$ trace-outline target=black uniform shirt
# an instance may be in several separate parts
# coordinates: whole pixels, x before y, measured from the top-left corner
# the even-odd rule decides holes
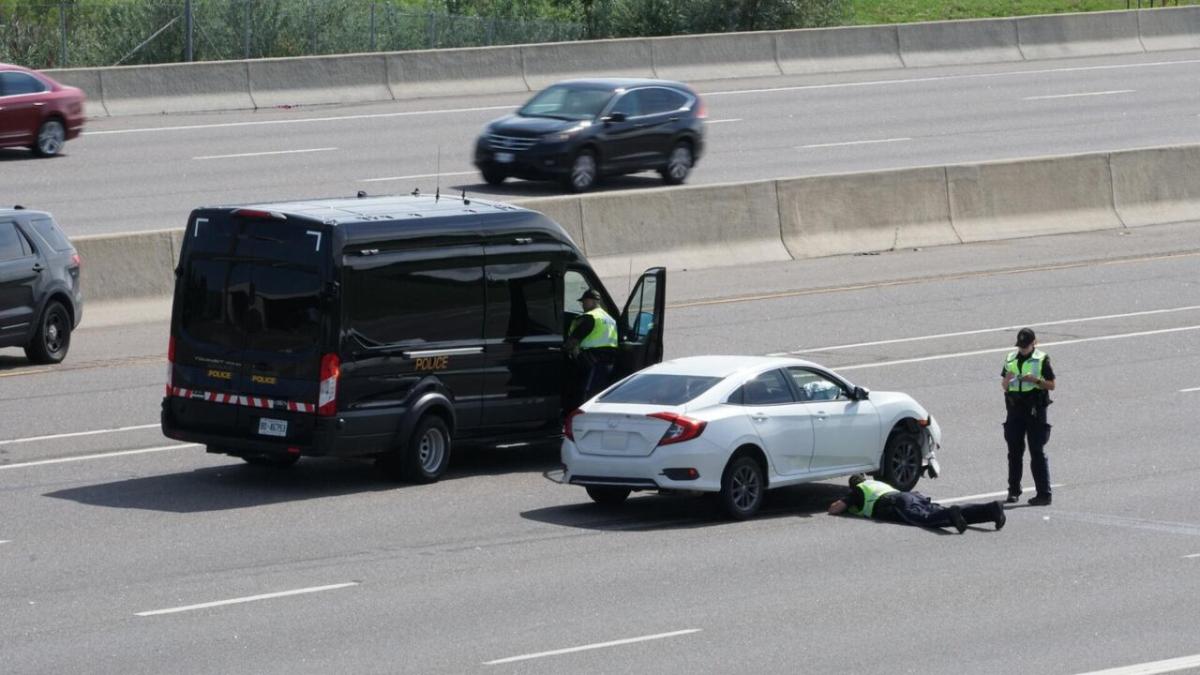
[[[1051,404],[1048,391],[1038,388],[1034,388],[1018,392],[1007,391],[1006,396],[1011,405],[1017,405],[1022,407],[1045,406]],[[1055,377],[1048,354],[1043,358],[1041,376],[1044,380],[1053,381]],[[1018,373],[1027,360],[1032,356],[1032,352],[1027,357],[1018,353],[1017,360]],[[1002,365],[1001,376],[1005,375],[1007,371]]]

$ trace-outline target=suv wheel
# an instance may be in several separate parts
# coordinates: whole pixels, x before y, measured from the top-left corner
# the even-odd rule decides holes
[[[53,301],[48,304],[40,317],[38,327],[31,342],[24,348],[28,359],[39,364],[54,364],[62,362],[69,350],[72,326],[70,316],[61,302]]]
[[[501,171],[493,169],[482,169],[481,173],[484,180],[487,184],[495,186],[501,184],[509,177]]]
[[[57,155],[65,143],[65,128],[62,122],[55,118],[51,118],[42,123],[37,133],[36,143],[33,147],[35,154],[45,157]]]
[[[590,150],[583,150],[575,157],[566,180],[566,186],[570,191],[578,193],[585,192],[595,186],[598,178],[598,165],[595,153]]]
[[[673,147],[666,166],[660,170],[660,174],[666,184],[671,185],[683,184],[690,172],[694,162],[694,158],[691,145],[685,141],[680,141]]]

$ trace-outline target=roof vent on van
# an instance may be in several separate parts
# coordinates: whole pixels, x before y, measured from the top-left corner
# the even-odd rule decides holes
[[[364,198],[368,196],[367,192],[361,190],[357,192],[357,198]]]
[[[18,204],[13,206],[14,211],[15,210],[23,210],[26,208],[22,205]]]

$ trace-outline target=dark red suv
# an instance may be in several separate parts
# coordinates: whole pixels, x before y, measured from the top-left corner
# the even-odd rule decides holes
[[[67,140],[77,137],[84,127],[84,93],[78,88],[62,85],[44,74],[9,64],[0,63],[0,147],[30,147],[38,156],[52,156],[58,154]]]

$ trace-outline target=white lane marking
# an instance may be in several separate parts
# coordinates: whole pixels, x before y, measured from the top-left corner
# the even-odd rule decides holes
[[[1200,558],[1200,553],[1196,553],[1198,554],[1192,554],[1183,556],[1183,558],[1187,559]]]
[[[970,351],[871,363],[834,368],[838,372],[844,371],[914,363],[1012,351],[1015,347],[1005,347]],[[1100,336],[1044,343],[1039,346],[1048,347],[1091,342],[1123,339],[1166,334],[1188,331],[1200,330],[1200,325],[1192,325],[1183,327]]]
[[[0,544],[4,544],[11,543],[11,540],[0,540]]]
[[[88,136],[179,131],[219,128],[231,128],[253,126],[309,123],[402,117],[409,116],[437,115],[498,110],[513,110],[514,105],[401,112],[289,119],[189,125],[98,131],[85,131],[84,135]]]
[[[946,504],[970,501],[988,499],[995,497],[1000,497],[1007,496],[1007,491],[996,491],[998,492],[987,493],[944,499],[934,499],[939,504]],[[1063,488],[1065,484],[1057,483],[1059,484],[1051,484],[1051,488]],[[1021,492],[1028,493],[1035,488],[1026,488]]]
[[[1164,673],[1169,673],[1200,666],[1200,655],[1193,655],[1184,657],[1146,663],[1078,674],[1082,675],[1158,675]]]
[[[339,148],[334,147],[318,148],[257,152],[220,155],[202,156],[193,157],[192,160],[206,160],[268,156],[312,153],[334,151]]]
[[[1086,672],[1079,675],[1158,675],[1164,673],[1169,673],[1200,666],[1200,655],[1189,656],[1110,669],[1099,671]]]
[[[1192,523],[1153,520],[1095,513],[1064,511],[1060,509],[1054,509],[1049,512],[1055,518],[1111,527],[1122,527],[1171,534],[1177,534],[1191,536],[1200,536],[1200,526]],[[1051,515],[1046,515],[1043,519],[1050,519]]]
[[[359,182],[378,182],[425,178],[437,177],[458,176],[469,175],[477,173],[476,171],[466,171],[462,172],[448,172],[439,174],[435,173],[429,174],[420,174],[400,176],[372,178],[366,179],[360,179]]]
[[[719,91],[704,93],[704,97],[748,94],[876,86],[990,78],[1030,75],[1141,68],[1178,65],[1192,65],[1200,63],[1200,59],[1151,62],[1139,64],[1122,64],[1012,71],[997,73],[984,73],[885,80],[876,80],[857,82],[788,86]]]
[[[160,452],[168,451],[191,447],[199,447],[199,444],[189,443],[183,444],[104,453],[77,456],[10,464],[0,464],[0,470],[4,470],[46,465],[115,457]]]
[[[731,118],[727,119],[705,120],[705,124],[713,124],[732,123],[739,122],[743,121],[743,118]]]
[[[1028,101],[1041,100],[1049,100],[1082,97],[1089,97],[1113,95],[1131,93],[1135,93],[1136,90],[1127,89],[1125,90],[1114,90],[1093,92],[1053,95],[1048,95],[1024,97],[1022,100]]]
[[[359,581],[343,583],[250,596],[164,609],[140,612],[136,613],[136,616],[145,617],[184,612],[215,607],[300,595],[335,590],[359,585]]]
[[[897,138],[851,141],[845,142],[814,144],[796,146],[800,149],[812,149],[873,144],[890,143],[912,141],[911,137],[897,137]]]
[[[1197,388],[1192,388],[1182,389],[1178,392],[1180,393],[1184,393],[1195,392],[1200,391],[1200,387],[1195,387]]]
[[[0,440],[0,446],[33,442],[105,434],[149,429],[161,427],[159,423],[152,424],[122,427],[116,428],[77,432],[31,437],[2,440]]]
[[[599,643],[511,657],[486,662],[482,665],[496,665],[577,652],[662,639],[700,632],[701,629],[687,629],[683,630]]]
[[[1102,315],[1026,324],[1005,326],[894,339],[798,349],[786,354],[798,354],[812,352],[824,352],[883,345],[983,334],[993,332],[1013,331],[1023,327],[1040,327],[1091,322],[1123,318],[1128,318],[1200,310],[1200,304],[1180,307],[1116,314]]]

